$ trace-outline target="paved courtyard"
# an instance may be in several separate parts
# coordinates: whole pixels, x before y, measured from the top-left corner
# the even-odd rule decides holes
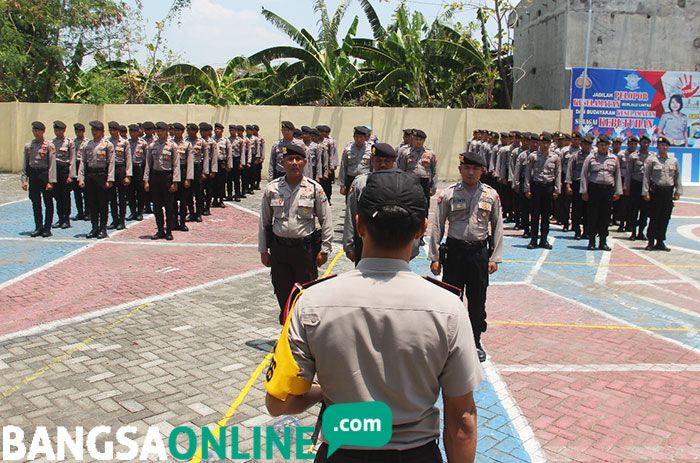
[[[29,238],[33,225],[30,206],[15,174],[0,177],[0,424],[22,426],[30,436],[36,426],[136,426],[142,438],[148,426],[157,426],[164,436],[181,424],[198,430],[218,423],[242,427],[242,451],[251,449],[253,426],[314,425],[318,408],[298,418],[271,418],[264,409],[264,361],[279,333],[276,304],[270,284],[269,271],[260,264],[256,246],[260,193],[214,212],[201,223],[190,224],[190,233],[175,232],[174,242],[149,240],[156,226],[151,215],[102,241],[85,240],[89,222],[74,222],[72,229],[55,230],[52,238]],[[483,365],[487,376],[475,395],[479,411],[478,462],[643,461],[698,461],[700,457],[700,189],[687,188],[689,195],[677,203],[669,230],[670,253],[642,251],[645,243],[627,241],[624,235],[613,233],[612,252],[587,251],[583,242],[553,226],[553,250],[526,250],[527,241],[511,230],[506,234],[503,263],[492,279],[487,306],[489,329],[482,339],[489,358]],[[335,250],[322,272],[339,273],[353,268],[345,256],[338,254],[344,208],[336,189],[333,203]],[[425,250],[410,265],[421,276],[430,273]]]

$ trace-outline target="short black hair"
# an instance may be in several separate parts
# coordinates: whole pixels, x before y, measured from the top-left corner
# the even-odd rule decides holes
[[[413,241],[421,226],[422,221],[419,221],[404,208],[396,205],[385,205],[372,217],[368,211],[360,210],[359,214],[366,227],[368,233],[377,246],[390,250],[396,250],[401,248]]]
[[[679,111],[683,109],[683,103],[681,95],[677,94],[673,94],[669,99],[668,107],[669,111],[672,111],[671,107],[671,103],[674,99],[675,100],[679,103],[680,106]]]

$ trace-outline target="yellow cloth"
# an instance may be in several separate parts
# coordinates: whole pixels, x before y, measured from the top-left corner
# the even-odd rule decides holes
[[[299,293],[296,294],[291,304],[280,336],[275,346],[272,360],[266,374],[265,388],[268,393],[279,400],[285,401],[288,394],[297,395],[302,395],[310,390],[312,382],[304,379],[299,376],[300,369],[293,356],[289,341],[289,327],[293,309],[299,296],[303,293],[303,289],[299,287]]]

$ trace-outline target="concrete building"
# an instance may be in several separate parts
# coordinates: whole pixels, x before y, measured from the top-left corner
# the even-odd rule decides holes
[[[655,70],[700,71],[700,0],[592,0],[592,26],[590,40],[589,67]],[[584,67],[588,9],[588,0],[521,0],[509,22],[514,29],[514,80],[513,107],[517,108],[523,105],[539,105],[546,109],[568,108],[570,91],[570,68]]]

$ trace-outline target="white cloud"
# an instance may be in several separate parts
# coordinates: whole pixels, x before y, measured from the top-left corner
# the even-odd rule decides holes
[[[209,64],[219,67],[225,65],[231,58],[241,55],[248,56],[260,50],[273,46],[292,43],[288,38],[265,20],[258,10],[231,8],[211,0],[193,0],[191,10],[183,12],[180,25],[172,24],[165,33],[170,48],[181,56],[183,61],[199,66]]]

